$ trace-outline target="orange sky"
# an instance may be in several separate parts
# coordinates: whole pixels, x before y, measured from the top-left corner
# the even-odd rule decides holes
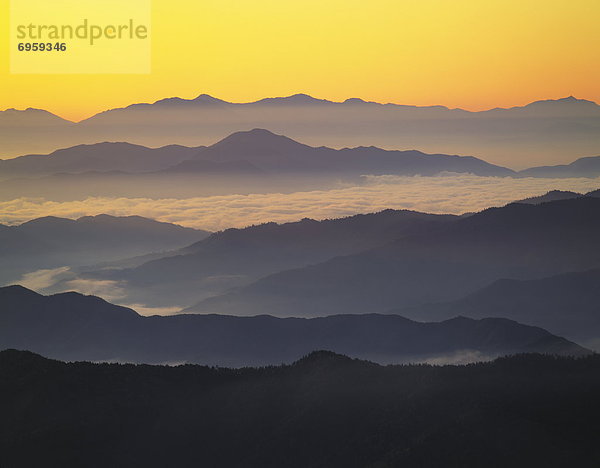
[[[10,75],[9,70],[7,33],[9,0],[0,0],[0,108],[42,107],[69,119],[78,120],[105,109],[172,96],[190,98],[204,92],[229,101],[245,101],[304,92],[318,97],[336,100],[356,97],[383,102],[423,105],[439,104],[476,110],[500,106],[522,105],[534,100],[572,95],[600,102],[600,0],[368,0],[153,0],[152,45],[152,73],[143,75]]]

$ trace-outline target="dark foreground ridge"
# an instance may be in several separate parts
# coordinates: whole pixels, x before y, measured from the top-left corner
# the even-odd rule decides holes
[[[0,352],[0,466],[172,466],[245,467],[530,467],[599,466],[600,448],[597,443],[597,422],[600,418],[600,356],[562,358],[530,354],[498,359],[489,363],[460,366],[381,366],[323,351],[313,353],[289,366],[237,370],[196,366],[169,367],[137,365],[70,363],[48,360],[32,353],[11,350]]]

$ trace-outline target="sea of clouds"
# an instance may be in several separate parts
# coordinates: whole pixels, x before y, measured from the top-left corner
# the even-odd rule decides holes
[[[600,178],[566,178],[562,179],[481,177],[473,175],[455,175],[430,177],[365,176],[361,185],[305,192],[215,196],[181,199],[123,198],[104,197],[64,202],[51,201],[41,198],[21,198],[0,203],[0,223],[12,225],[43,216],[53,216],[73,218],[104,213],[117,216],[138,215],[191,227],[214,231],[232,227],[239,227],[271,221],[286,222],[308,217],[316,219],[335,218],[361,213],[375,212],[386,208],[415,210],[424,212],[460,214],[477,211],[493,206],[500,206],[519,199],[543,194],[550,190],[568,190],[583,193],[600,188]]]

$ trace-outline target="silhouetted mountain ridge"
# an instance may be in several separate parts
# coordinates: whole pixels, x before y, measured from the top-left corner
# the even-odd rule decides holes
[[[95,216],[85,216],[75,220],[50,216],[39,218],[14,226],[3,226],[0,230],[0,256],[3,266],[0,276],[0,284],[16,280],[24,273],[42,269],[89,264],[178,248],[209,236],[208,232],[157,221],[137,216],[117,217],[104,214]]]
[[[46,175],[61,172],[116,171],[135,172],[165,169],[183,161],[192,158],[201,148],[190,148],[178,145],[171,145],[154,149],[123,142],[116,143],[108,142],[89,145],[79,145],[74,147],[57,150],[47,155],[28,155],[6,160],[0,160],[0,176],[4,178],[22,176]]]
[[[503,176],[514,175],[512,170],[490,164],[474,157],[439,154],[427,154],[417,151],[393,151],[372,147],[347,148],[340,150],[323,147],[315,148],[263,129],[256,129],[248,131],[236,132],[208,147],[186,147],[174,145],[154,149],[127,143],[100,143],[93,145],[84,145],[58,150],[48,155],[31,155],[0,161],[0,177],[4,178],[53,174],[61,172],[82,173],[93,171],[120,171],[136,173],[157,172],[166,174],[183,169],[208,169],[212,172],[220,163],[219,171],[234,174],[248,172],[249,168],[292,175],[325,171],[333,174],[358,176],[364,174],[434,175],[443,172],[466,172],[480,175]],[[244,165],[241,171],[239,165]]]
[[[56,121],[55,125],[37,122],[29,118],[22,119],[14,112],[0,112],[0,153],[5,157],[33,153],[47,153],[55,149],[104,141],[129,141],[136,144],[155,147],[176,143],[194,147],[209,144],[231,133],[257,127],[270,129],[315,146],[342,147],[363,145],[390,148],[416,148],[426,153],[472,154],[498,165],[512,167],[526,161],[539,165],[564,163],[567,159],[597,152],[600,123],[600,105],[572,97],[531,103],[525,106],[476,112],[436,105],[422,106],[374,103],[353,97],[339,103],[300,94],[284,97],[262,99],[247,103],[230,103],[204,94],[191,99],[175,97],[104,111],[78,123]]]
[[[569,164],[565,165],[534,167],[518,172],[518,175],[522,177],[537,177],[556,178],[583,177],[594,178],[600,176],[600,156],[580,158]]]
[[[165,305],[179,304],[185,306],[195,303],[203,296],[212,296],[231,287],[246,284],[263,276],[286,269],[323,261],[336,256],[353,253],[387,243],[405,235],[435,228],[457,218],[451,215],[431,215],[405,210],[387,210],[377,213],[320,221],[308,219],[284,224],[269,223],[240,229],[228,229],[180,250],[178,254],[148,262],[133,269],[85,273],[84,278],[118,280],[132,297],[132,302]]]
[[[387,245],[355,254],[337,257],[319,264],[273,274],[239,290],[205,300],[187,311],[192,312],[252,315],[266,310],[277,316],[380,312],[394,308],[457,299],[502,278],[531,279],[571,271],[577,271],[600,267],[600,252],[597,247],[597,240],[600,236],[600,200],[591,196],[536,205],[512,204],[502,208],[491,208],[431,231],[402,237]]]
[[[429,304],[413,308],[398,309],[394,312],[417,320],[443,320],[459,314],[475,318],[492,316],[503,317],[525,323],[542,327],[552,332],[600,350],[600,269],[579,272],[571,272],[540,279],[523,280],[509,279],[501,279],[484,288],[456,301],[437,304]]]
[[[380,366],[327,352],[314,352],[290,366],[236,370],[195,366],[164,367],[57,362],[28,352],[9,350],[0,353],[0,463],[10,466],[113,466],[125,463],[148,466],[301,467],[361,468],[367,466],[557,467],[566,466],[596,466],[600,457],[595,430],[600,414],[596,396],[600,390],[600,357],[592,356],[576,360],[535,355],[523,355],[470,366]]]
[[[315,148],[266,130],[257,128],[250,131],[236,132],[217,143],[200,151],[195,158],[216,161],[246,160],[265,170],[293,173],[307,171],[329,171],[342,174],[346,173],[367,174],[435,175],[441,172],[466,172],[482,175],[508,176],[514,174],[511,170],[490,164],[474,157],[437,154],[426,154],[419,151],[394,151],[371,147],[344,148],[340,150],[324,147]]]
[[[264,365],[292,362],[315,349],[324,349],[385,363],[414,362],[433,360],[437,362],[466,362],[489,359],[502,355],[523,352],[538,352],[565,355],[584,355],[590,351],[559,337],[551,335],[543,329],[525,326],[505,319],[489,319],[475,320],[462,317],[436,323],[420,323],[395,315],[341,315],[310,319],[289,318],[279,319],[271,316],[241,317],[210,315],[187,315],[142,317],[130,309],[113,305],[99,298],[70,292],[49,296],[38,295],[19,286],[0,288],[0,348],[28,349],[52,357],[68,360],[114,361],[146,363],[163,363],[186,362],[233,366]]]
[[[477,114],[502,111],[511,112],[522,110],[556,108],[570,109],[575,108],[586,109],[592,109],[600,113],[600,106],[592,101],[569,96],[564,98],[540,100],[529,103],[523,106],[516,106],[508,108],[497,108],[480,111],[471,111],[459,108],[453,109],[441,105],[423,106],[389,103],[381,103],[373,101],[368,101],[358,98],[349,98],[343,101],[334,101],[316,98],[304,93],[299,93],[288,96],[268,98],[264,98],[256,101],[241,103],[228,102],[206,94],[200,94],[197,98],[187,99],[176,97],[163,99],[150,103],[142,103],[132,104],[126,107],[107,110],[86,120],[94,119],[97,115],[101,115],[110,112],[116,112],[140,106],[148,106],[168,104],[193,106],[199,103],[204,104],[221,104],[233,107],[240,106],[283,105],[289,104],[294,105],[315,105],[319,106],[326,105],[333,106],[361,104],[372,104],[380,106],[422,109],[435,109],[459,111],[469,114]]]
[[[514,202],[516,203],[531,204],[537,204],[560,200],[576,198],[584,196],[583,194],[575,192],[569,191],[556,190],[552,190],[541,196],[535,196],[520,200]]]

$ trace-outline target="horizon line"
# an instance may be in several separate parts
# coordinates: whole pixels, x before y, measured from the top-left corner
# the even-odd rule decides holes
[[[590,99],[581,98],[577,98],[572,94],[564,97],[533,100],[521,105],[506,107],[495,107],[478,110],[471,110],[460,107],[450,107],[440,104],[422,105],[372,101],[354,97],[348,98],[342,101],[336,101],[323,98],[318,98],[306,93],[300,92],[284,96],[264,97],[257,100],[242,102],[234,102],[218,98],[206,93],[202,93],[194,97],[186,98],[175,96],[158,99],[152,102],[134,102],[121,107],[108,108],[92,114],[79,120],[71,120],[51,111],[42,108],[32,107],[21,109],[10,107],[0,110],[0,113],[13,111],[18,112],[26,112],[32,110],[45,112],[57,117],[67,122],[77,124],[90,119],[94,117],[108,112],[127,109],[136,106],[150,106],[159,104],[168,101],[174,101],[192,103],[203,98],[208,99],[216,103],[220,103],[228,105],[249,105],[278,100],[284,100],[292,98],[303,98],[327,105],[330,104],[339,105],[348,104],[354,102],[369,105],[404,107],[408,107],[420,109],[433,108],[439,108],[449,111],[459,111],[472,114],[482,113],[499,110],[509,110],[523,108],[535,103],[567,101],[576,102],[585,102],[600,106],[598,103]]]

